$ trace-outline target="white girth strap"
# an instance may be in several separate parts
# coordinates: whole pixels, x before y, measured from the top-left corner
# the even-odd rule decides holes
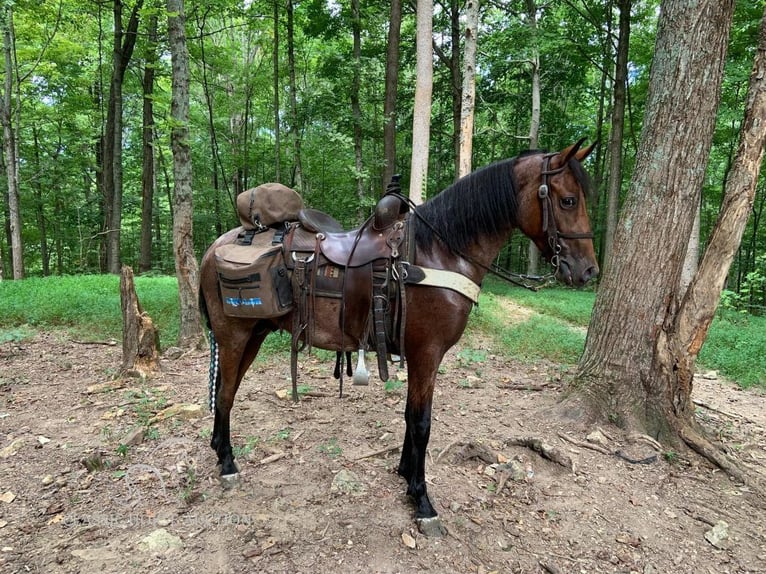
[[[409,284],[447,288],[463,295],[469,299],[477,305],[480,291],[480,286],[467,277],[459,273],[446,270],[433,269],[409,264],[407,267],[408,275],[406,282]]]

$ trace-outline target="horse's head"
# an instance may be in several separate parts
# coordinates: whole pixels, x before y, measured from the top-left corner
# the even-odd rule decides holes
[[[597,275],[599,271],[593,245],[591,228],[586,206],[584,185],[587,179],[579,163],[591,153],[596,144],[580,150],[584,139],[558,153],[531,155],[520,159],[515,172],[519,187],[518,194],[519,207],[518,214],[518,223],[521,230],[532,239],[544,257],[554,265],[557,278],[571,285],[582,286]]]

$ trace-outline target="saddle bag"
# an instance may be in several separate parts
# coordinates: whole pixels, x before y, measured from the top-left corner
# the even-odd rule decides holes
[[[236,243],[219,246],[215,252],[215,259],[224,312],[229,316],[261,319],[278,317],[287,313],[292,309],[292,290],[289,275],[285,265],[282,253],[281,237],[273,229],[254,234],[245,232]]]

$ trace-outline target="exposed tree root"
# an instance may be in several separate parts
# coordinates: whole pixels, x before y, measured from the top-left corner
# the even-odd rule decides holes
[[[536,452],[545,458],[562,466],[570,470],[573,469],[572,459],[561,450],[548,444],[542,439],[534,437],[525,437],[521,438],[511,437],[505,441],[506,444],[526,447]]]
[[[725,472],[731,477],[747,485],[762,491],[766,489],[762,478],[751,472],[746,471],[734,460],[728,456],[718,447],[696,430],[688,426],[681,426],[678,430],[679,435],[686,445],[698,454],[718,467]]]

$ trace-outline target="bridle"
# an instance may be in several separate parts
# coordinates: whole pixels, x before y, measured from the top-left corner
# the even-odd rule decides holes
[[[542,221],[542,231],[546,234],[548,243],[553,253],[549,261],[553,267],[552,272],[542,276],[514,273],[492,262],[488,267],[467,254],[453,250],[457,255],[478,267],[516,285],[535,291],[539,290],[555,278],[559,271],[561,246],[560,239],[593,239],[593,232],[577,233],[563,233],[558,230],[556,223],[552,200],[549,192],[548,177],[564,171],[568,165],[566,161],[560,168],[550,169],[550,160],[559,153],[545,153],[541,173],[541,184],[538,189],[538,197],[541,203]],[[415,203],[408,197],[402,194],[397,186],[386,192],[397,197],[410,207],[410,212],[432,231],[435,235],[447,243],[440,232],[417,212]],[[529,280],[537,284],[532,285]]]
[[[547,242],[552,251],[552,255],[550,261],[554,269],[553,276],[555,276],[558,271],[560,263],[560,253],[562,249],[560,239],[593,239],[593,232],[575,233],[562,233],[557,228],[553,203],[549,191],[548,180],[549,176],[555,175],[564,171],[567,166],[566,161],[561,167],[554,169],[550,169],[550,160],[558,153],[548,153],[543,156],[543,163],[541,173],[542,181],[538,191],[538,198],[540,199],[542,216],[542,231],[547,235]]]

